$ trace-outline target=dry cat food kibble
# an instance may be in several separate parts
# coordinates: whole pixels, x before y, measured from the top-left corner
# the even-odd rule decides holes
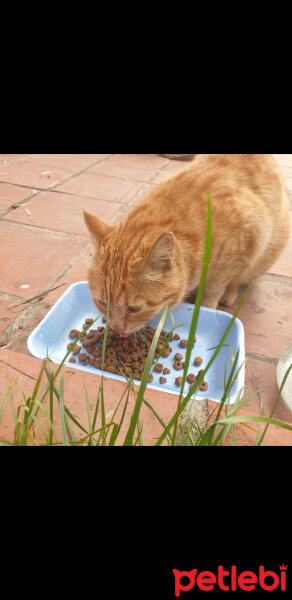
[[[200,366],[202,364],[203,360],[201,357],[196,357],[194,360],[194,365],[196,366]]]
[[[181,340],[179,344],[180,347],[184,349],[187,348],[188,340]],[[193,348],[196,341],[196,337],[194,337],[194,340],[192,344],[192,346]]]
[[[70,339],[71,338],[75,338],[78,337],[78,336],[81,332],[76,329],[72,329],[69,334]]]
[[[173,366],[176,370],[180,370],[183,369],[183,365],[184,366],[182,362],[180,360],[176,360],[173,365]]]
[[[203,381],[202,381],[200,385],[200,390],[202,391],[206,391],[208,389],[208,385],[207,382]]]
[[[112,373],[121,375],[121,372],[130,377],[141,380],[145,364],[155,331],[152,327],[148,327],[148,331],[143,334],[143,341],[133,334],[124,339],[108,330],[104,361],[104,366],[102,363],[103,340],[105,331],[105,327],[99,327],[83,333],[77,329],[73,329],[68,333],[71,339],[81,336],[80,341],[85,352],[80,352],[82,346],[77,344],[72,348],[73,342],[67,345],[68,350],[72,350],[73,355],[79,354],[78,359],[85,367],[88,363],[96,368]],[[154,363],[161,353],[164,358],[168,357],[172,350],[169,346],[171,336],[167,336],[166,332],[162,330],[156,349]],[[160,363],[156,363],[154,368],[157,373],[170,373],[170,369],[164,369],[164,365]],[[86,318],[83,324],[84,329],[93,322],[92,318]],[[149,373],[148,381],[153,382],[153,375]],[[74,363],[74,357],[70,357],[69,361]]]
[[[202,381],[200,385],[199,384],[199,389],[202,391],[206,391],[208,388],[208,383],[206,381]],[[190,390],[194,387],[195,383],[191,383],[190,386]]]
[[[141,381],[146,361],[155,332],[153,328],[148,326],[141,339],[139,335],[131,334],[123,339],[108,328],[103,365],[102,356],[105,327],[92,328],[87,331],[73,329],[68,333],[71,339],[79,337],[79,343],[70,342],[66,347],[73,352],[68,362],[76,363],[76,359],[85,366],[89,364],[98,369],[114,374],[121,375]],[[170,374],[171,370],[164,366],[163,362],[156,362],[171,355],[172,349],[169,345],[170,340],[180,340],[180,336],[168,334],[162,330],[155,351],[155,357],[152,363],[154,372],[161,374],[159,382],[162,386],[167,382],[167,378],[163,376]],[[175,370],[182,370],[184,366],[182,353],[175,353],[173,365]],[[186,379],[192,385],[204,370],[200,370],[196,378],[191,372]],[[82,326],[84,330],[93,322],[93,318],[86,318]],[[175,382],[176,386],[180,387],[182,383],[182,377],[176,377]],[[202,382],[200,388],[203,392],[208,388],[207,382]],[[181,340],[179,345],[185,348],[188,340]],[[202,361],[201,357],[196,357],[195,362],[197,367]],[[153,381],[153,374],[149,374],[148,379],[149,384]]]
[[[186,340],[181,340],[179,344],[180,347],[185,349],[187,346],[188,341]]]

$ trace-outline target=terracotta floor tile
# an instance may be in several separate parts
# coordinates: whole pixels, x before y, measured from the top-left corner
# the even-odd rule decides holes
[[[250,292],[241,310],[238,318],[243,322],[245,331],[246,351],[263,355],[270,357],[278,358],[285,349],[291,344],[292,316],[291,308],[292,304],[292,287],[289,282],[285,283],[269,275],[267,275],[252,284]],[[238,302],[237,301],[231,308],[221,307],[219,308],[233,314]],[[242,289],[239,297],[243,295]]]
[[[0,396],[0,405],[5,392],[13,378],[17,379],[27,396],[31,395],[42,364],[41,360],[6,350],[0,349],[0,379],[1,383]],[[88,417],[82,380],[78,371],[65,368],[61,372],[65,374],[64,397],[65,405],[84,428],[88,429]],[[168,423],[176,409],[178,400],[177,396],[153,390],[146,390],[145,397],[164,421]],[[109,422],[116,407],[126,387],[123,382],[113,380],[105,377],[104,384],[105,409],[107,422]],[[142,430],[144,445],[154,445],[157,437],[162,433],[162,427],[147,406],[143,405],[141,412]],[[93,418],[99,384],[101,379],[99,375],[84,373],[82,374],[88,394],[89,402]],[[3,416],[0,428],[0,438],[11,442],[13,438],[14,424],[11,408],[8,404]],[[130,417],[133,410],[134,402],[133,393],[131,392],[124,423],[119,436],[117,445],[121,445],[123,441],[130,422]],[[15,407],[24,401],[19,389],[16,384],[13,389]],[[58,440],[60,435],[59,409],[55,402],[54,411]],[[42,377],[41,390],[47,381],[46,375]],[[76,435],[80,436],[80,430],[73,426]],[[38,434],[36,429],[37,440],[41,442],[43,437]],[[48,397],[44,402],[44,407],[48,410]],[[46,425],[39,414],[40,420],[46,429]],[[100,426],[100,416],[98,418],[96,427]],[[56,370],[56,365],[51,365],[52,371]],[[119,411],[123,409],[123,403]]]
[[[45,317],[47,315],[49,308],[46,302],[47,295],[43,301],[39,301],[35,300],[32,302],[16,307],[19,311],[18,319],[17,323],[13,322],[11,327],[3,331],[0,338],[1,340],[1,345],[3,344],[6,349],[22,355],[31,356],[27,347],[27,339],[30,334]]]
[[[166,165],[170,160],[158,154],[114,154],[108,161],[120,161],[124,164],[132,165],[133,167],[138,166],[144,164],[148,168],[152,168],[156,169],[161,168]]]
[[[8,309],[8,305],[9,306],[15,302],[17,301],[12,299],[10,300],[0,298],[0,334],[4,331],[17,316],[21,311],[23,307],[17,307],[10,309]]]
[[[249,358],[247,359],[246,366],[245,391],[244,396],[245,398],[257,390],[259,390],[261,399],[263,404],[263,416],[270,416],[277,397],[278,391],[276,373],[277,365],[256,360]],[[281,397],[274,413],[274,418],[290,423],[292,423],[292,412],[287,406],[282,397]],[[256,395],[248,401],[244,408],[245,410],[260,415],[260,404],[258,396]]]
[[[11,206],[11,205],[21,201],[33,195],[33,190],[29,188],[24,188],[6,183],[0,183],[0,211]]]
[[[22,161],[34,155],[28,154],[1,154],[0,157],[0,170],[2,170],[2,167],[13,162]]]
[[[94,250],[92,245],[90,244],[85,254],[79,259],[71,270],[60,281],[60,283],[64,283],[65,285],[51,292],[46,297],[46,303],[53,306],[57,300],[61,297],[69,286],[78,282],[88,280],[88,272],[92,262],[94,254]]]
[[[136,182],[131,180],[127,180],[119,178],[100,175],[88,171],[77,176],[65,183],[57,187],[56,189],[63,192],[67,192],[78,195],[94,198],[101,200],[116,202],[123,202],[123,199],[130,190],[136,186]]]
[[[14,221],[65,232],[72,233],[89,237],[89,232],[84,222],[83,213],[83,208],[91,212],[106,222],[118,211],[122,204],[110,202],[68,194],[55,192],[42,192],[26,204],[5,215],[5,220]]]
[[[49,170],[45,168],[40,164],[35,162],[31,159],[27,159],[25,160],[5,165],[5,172],[2,167],[0,174],[0,181],[22,185],[35,188],[48,189],[72,174],[69,170],[56,167],[52,167],[49,174],[45,172]]]
[[[109,154],[38,154],[33,156],[33,160],[35,163],[43,165],[42,170],[48,170],[54,167],[62,168],[67,170],[72,173],[77,172],[91,165],[97,161],[102,161],[106,159],[112,155]]]
[[[54,277],[78,254],[82,247],[88,243],[86,239],[78,238],[65,234],[36,229],[2,220],[0,224],[0,241],[1,253],[0,276],[0,292],[14,295],[26,298],[38,293],[51,282]],[[22,289],[21,285],[29,285],[29,288]]]
[[[186,169],[190,164],[190,162],[188,162],[172,160],[173,161],[169,161],[169,164],[158,173],[156,177],[153,178],[153,182],[157,184],[163,181],[164,181],[170,177],[174,176],[180,172]]]
[[[283,251],[279,258],[270,268],[268,272],[280,275],[292,277],[292,236],[289,244]]]
[[[125,155],[121,154],[115,156],[92,167],[88,171],[100,174],[134,180],[145,181],[152,180],[163,165],[167,164],[168,160],[161,157],[151,157],[147,155]]]

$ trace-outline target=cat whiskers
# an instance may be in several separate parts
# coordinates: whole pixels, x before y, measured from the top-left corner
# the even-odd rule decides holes
[[[142,330],[139,330],[136,332],[139,337],[140,337],[142,341],[146,343],[147,347],[148,346],[150,345],[148,341],[142,332]],[[146,328],[141,328],[144,329]]]

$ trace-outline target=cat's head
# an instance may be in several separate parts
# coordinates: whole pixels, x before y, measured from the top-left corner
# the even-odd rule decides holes
[[[170,307],[176,305],[182,300],[183,292],[177,266],[174,260],[175,240],[172,232],[164,232],[158,229],[146,230],[137,232],[124,222],[114,226],[109,226],[93,215],[84,210],[84,218],[96,248],[96,252],[89,274],[89,284],[93,300],[101,313],[106,315],[107,309],[107,292],[109,284],[109,326],[123,338],[135,331],[140,330],[146,323],[163,310],[166,304]]]

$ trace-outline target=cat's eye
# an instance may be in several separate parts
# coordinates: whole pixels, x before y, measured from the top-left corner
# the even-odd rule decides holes
[[[140,307],[130,306],[128,307],[127,308],[127,312],[134,313],[135,313],[141,310],[141,308]]]

